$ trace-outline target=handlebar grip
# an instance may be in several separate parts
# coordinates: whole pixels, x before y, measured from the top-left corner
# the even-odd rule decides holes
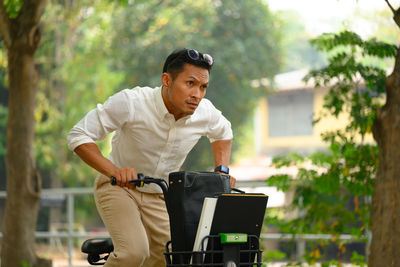
[[[138,179],[131,180],[127,181],[130,183],[134,183],[139,187],[143,187],[145,183],[144,178],[145,180],[145,176],[141,173],[137,173]],[[117,179],[115,177],[111,177],[110,183],[112,184],[110,185],[117,185]]]

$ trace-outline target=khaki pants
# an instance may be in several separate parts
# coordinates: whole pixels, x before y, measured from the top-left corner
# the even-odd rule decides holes
[[[166,242],[170,240],[169,219],[166,209],[163,194],[157,194],[143,193],[137,190],[132,190],[118,186],[112,186],[108,177],[101,175],[96,178],[94,194],[97,208],[112,239],[114,246],[114,251],[110,255],[105,266],[110,267],[161,267],[166,266],[164,255]]]

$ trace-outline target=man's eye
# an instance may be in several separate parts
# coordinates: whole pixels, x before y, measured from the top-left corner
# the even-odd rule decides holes
[[[188,81],[187,84],[189,85],[193,85],[195,83],[192,81]]]

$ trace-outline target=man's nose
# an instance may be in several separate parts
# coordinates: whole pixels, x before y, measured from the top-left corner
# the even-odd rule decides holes
[[[200,87],[195,87],[192,92],[192,97],[195,98],[202,98],[202,91]]]

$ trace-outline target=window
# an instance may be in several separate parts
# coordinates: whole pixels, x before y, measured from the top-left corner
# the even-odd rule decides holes
[[[269,123],[268,128],[270,137],[297,136],[312,135],[313,131],[312,121],[313,117],[313,108],[314,92],[300,90],[299,91],[285,92],[269,96],[268,100],[269,116],[268,114]]]

